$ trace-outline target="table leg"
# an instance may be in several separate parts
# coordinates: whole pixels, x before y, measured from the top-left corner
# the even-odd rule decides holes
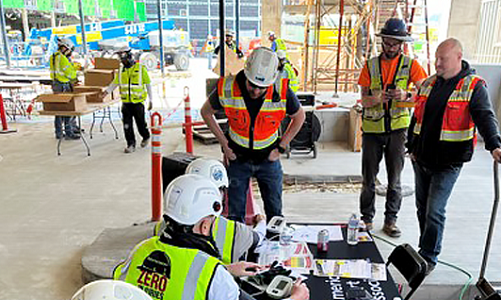
[[[59,157],[61,154],[60,148],[62,141],[63,138],[65,138],[61,136],[61,138],[59,138],[57,145],[57,153]]]
[[[92,117],[93,115],[92,122],[89,132],[90,136],[90,140],[91,139],[93,138],[92,133],[93,128],[95,123],[96,115],[95,117],[95,112],[93,112]]]
[[[90,156],[91,155],[89,146],[88,145],[81,128],[82,128],[81,125],[81,116],[78,116],[78,123],[80,130],[80,137],[82,140],[87,150],[88,156]]]
[[[118,138],[118,133],[113,123],[112,118],[112,112],[111,107],[108,107],[108,118],[111,125],[115,133],[115,138],[118,139],[119,137]]]

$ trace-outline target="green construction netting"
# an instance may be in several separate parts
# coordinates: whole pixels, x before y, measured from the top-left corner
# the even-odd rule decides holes
[[[145,3],[141,2],[137,2],[136,5],[136,13],[140,22],[144,22],[147,20],[146,13],[146,8]]]
[[[85,16],[95,16],[96,14],[96,8],[95,6],[96,4],[94,0],[84,0],[82,1],[83,7],[83,12]]]
[[[43,11],[51,11],[53,8],[53,1],[51,0],[37,0],[37,9]]]
[[[6,8],[24,8],[24,0],[3,0],[3,6]]]
[[[63,0],[65,7],[65,12],[71,14],[78,14],[79,12],[78,1],[72,0]]]
[[[100,9],[101,13],[101,17],[105,18],[109,18],[110,17],[111,7],[111,1],[109,0],[98,0],[98,2]]]

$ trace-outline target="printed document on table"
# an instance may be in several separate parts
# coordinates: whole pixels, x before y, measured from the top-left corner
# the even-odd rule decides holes
[[[377,263],[372,263],[367,260],[325,260],[317,259],[315,262],[314,275],[319,276],[336,276],[346,278],[371,279],[381,281],[387,281],[386,268],[385,264]]]
[[[332,226],[310,225],[305,226],[299,225],[293,225],[291,226],[294,230],[293,235],[293,241],[302,241],[315,244],[317,243],[318,236],[318,232],[324,229],[329,230],[329,241],[343,241],[343,235],[341,231],[341,226],[336,225]]]

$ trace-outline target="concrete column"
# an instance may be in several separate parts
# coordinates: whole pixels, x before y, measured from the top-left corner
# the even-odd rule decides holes
[[[28,16],[27,10],[28,9],[24,8],[22,10],[22,21],[23,27],[24,39],[26,42],[28,38],[30,33],[29,31]]]
[[[477,41],[476,37],[478,34],[480,19],[480,11],[482,0],[451,0],[451,7],[449,19],[448,33],[447,37],[454,37],[460,40],[465,50],[464,55],[466,59],[473,57],[477,47]]]
[[[281,37],[281,19],[283,6],[281,1],[262,1],[261,4],[262,21],[261,26],[261,37],[262,45],[267,46],[272,46],[268,39],[267,35],[268,31],[274,31],[280,39]]]
[[[56,27],[56,15],[54,11],[55,10],[51,11],[51,19],[50,17],[51,26],[52,28]]]

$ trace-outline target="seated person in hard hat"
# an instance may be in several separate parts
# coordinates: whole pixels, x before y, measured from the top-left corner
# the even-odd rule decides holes
[[[251,263],[243,262],[224,267],[218,258],[219,254],[216,248],[211,233],[215,220],[220,214],[222,210],[221,196],[217,187],[208,179],[200,175],[192,174],[185,174],[174,179],[168,186],[164,197],[167,204],[164,217],[166,221],[166,227],[161,236],[156,236],[143,241],[135,247],[127,260],[116,267],[114,274],[114,279],[120,279],[138,286],[155,299],[164,300],[198,299],[217,300],[234,300],[239,298],[240,292],[237,284],[232,276],[254,275],[256,271],[248,271],[249,268],[260,269],[259,265]],[[297,282],[292,293],[291,299],[307,299],[308,289],[304,284]]]
[[[284,50],[279,50],[276,52],[279,60],[279,63],[278,68],[279,74],[278,79],[280,79],[284,78],[289,80],[289,87],[293,90],[291,91],[297,92],[299,85],[298,78],[295,71],[286,56],[286,54]]]
[[[242,223],[229,220],[221,216],[217,217],[212,230],[212,235],[215,241],[221,260],[225,264],[230,264],[238,261],[248,253],[253,252],[262,242],[266,234],[266,221],[265,216],[258,214],[254,217],[255,225],[254,230],[250,227]],[[211,180],[219,189],[223,197],[228,186],[228,179],[226,169],[220,161],[213,159],[206,159],[200,158],[191,162],[186,169],[186,174],[197,174],[205,177]],[[161,235],[166,226],[165,219],[157,223],[154,229],[154,235]],[[164,209],[168,204],[164,203]]]
[[[229,30],[226,30],[225,35],[225,42],[226,46],[234,52],[235,52],[238,57],[238,58],[242,58],[244,56],[242,52],[234,40],[234,35],[233,31]],[[220,45],[218,45],[214,50],[214,52],[217,56],[219,53],[220,49]]]
[[[127,145],[124,149],[124,153],[131,153],[135,151],[136,145],[136,141],[134,132],[133,119],[142,138],[140,145],[142,149],[147,146],[150,138],[150,133],[145,118],[145,103],[147,96],[149,99],[148,110],[152,109],[153,94],[151,86],[151,81],[145,66],[135,61],[130,47],[126,46],[116,52],[120,56],[121,66],[113,81],[100,96],[104,97],[118,87],[120,88],[120,95],[122,102],[122,115],[125,137]]]
[[[214,133],[222,148],[225,158],[229,160],[228,169],[228,175],[230,180],[228,192],[229,204],[229,218],[243,223],[245,216],[247,195],[250,177],[256,177],[263,200],[267,221],[273,217],[282,215],[282,182],[283,174],[279,158],[289,143],[300,130],[305,119],[305,114],[295,93],[289,88],[287,79],[282,79],[277,84],[278,70],[278,57],[270,48],[262,47],[253,50],[246,62],[244,69],[235,76],[220,78],[218,84],[209,95],[208,99],[201,109],[201,113],[210,130]],[[224,110],[228,118],[229,129],[226,136],[213,115],[219,110]],[[280,138],[280,124],[287,114],[291,117],[291,122]]]
[[[126,300],[153,300],[148,294],[139,288],[131,284],[122,281],[105,279],[106,280],[99,280],[88,283],[79,290],[72,296],[71,300]]]

